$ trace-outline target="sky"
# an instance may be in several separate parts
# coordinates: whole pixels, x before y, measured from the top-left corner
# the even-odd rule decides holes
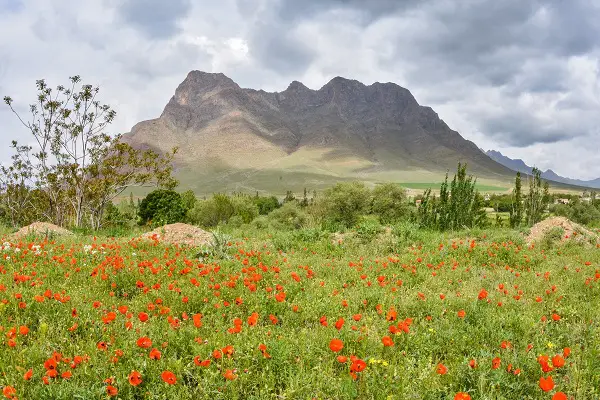
[[[69,76],[81,75],[83,82],[100,86],[99,99],[118,111],[111,132],[127,133],[136,122],[158,117],[178,85],[191,70],[224,73],[243,87],[273,91],[282,91],[295,79],[316,90],[338,75],[368,84],[391,81],[410,90],[420,104],[431,106],[448,125],[485,150],[494,149],[543,169],[550,168],[561,175],[581,179],[600,178],[600,86],[599,81],[600,31],[600,1],[591,0],[183,0],[0,0],[0,97],[11,96],[18,111],[27,117],[28,105],[35,100],[35,81],[43,78],[50,86],[67,85]],[[0,162],[10,159],[9,141],[15,139],[28,143],[28,133],[3,103],[0,107],[0,138],[7,144],[0,147]]]

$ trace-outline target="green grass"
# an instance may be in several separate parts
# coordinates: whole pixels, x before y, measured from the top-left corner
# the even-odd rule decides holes
[[[0,272],[1,387],[13,386],[19,399],[107,399],[107,378],[122,399],[453,399],[457,392],[466,392],[474,399],[549,399],[559,390],[577,399],[600,399],[600,311],[599,248],[570,242],[554,249],[528,248],[519,233],[507,230],[480,230],[442,234],[420,231],[408,223],[395,227],[391,233],[350,232],[334,240],[318,228],[289,231],[258,230],[248,225],[228,232],[232,239],[221,256],[200,261],[194,257],[199,251],[128,240],[82,236],[37,247],[27,243],[15,243],[1,250],[3,260]],[[562,354],[565,347],[572,349],[564,366],[544,374],[536,357]],[[338,355],[363,359],[367,367],[352,379],[349,362],[337,362]],[[58,376],[44,385],[45,362],[55,354]],[[552,376],[557,387],[546,393],[538,385],[540,377]],[[390,327],[399,325],[409,317],[412,321],[407,333],[390,334]],[[134,388],[126,379],[132,370],[141,372],[142,384]],[[160,373],[172,370],[178,381],[172,386],[162,381]],[[212,351],[233,346],[233,355],[215,359]],[[339,353],[332,353],[328,343],[336,337],[345,345]],[[139,348],[135,342],[143,336],[153,340],[150,348]],[[152,347],[162,352],[159,361],[148,358]],[[240,333],[229,333],[237,318],[242,321]],[[212,360],[208,367],[197,366],[193,359]],[[202,313],[202,325],[196,327],[191,316]],[[381,340],[389,335],[395,346],[384,347]],[[247,324],[253,312],[259,313],[256,325]],[[500,357],[501,367],[492,370],[492,358]],[[141,311],[150,314],[147,323],[137,319]],[[69,367],[76,355],[84,360],[74,368]],[[32,367],[33,379],[24,381],[23,374]],[[223,378],[228,369],[235,375],[234,381]],[[436,372],[440,363],[448,369],[445,375]],[[18,333],[20,325],[30,329],[26,336]],[[333,326],[340,318],[346,321],[339,330]],[[395,320],[386,319],[392,309],[398,314]],[[59,376],[68,370],[73,374],[67,380]],[[107,344],[107,350],[97,349],[100,341]],[[285,293],[285,299],[276,300],[275,293]],[[477,368],[469,368],[469,360],[475,360]],[[258,346],[265,344],[268,359]],[[488,297],[477,299],[483,288]],[[114,311],[112,322],[105,318]],[[319,322],[325,315],[327,326]]]

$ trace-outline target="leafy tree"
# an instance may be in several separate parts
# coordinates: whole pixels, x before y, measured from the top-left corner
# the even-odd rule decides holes
[[[425,193],[421,205],[417,213],[421,226],[442,230],[454,230],[479,226],[483,226],[487,223],[487,219],[483,205],[483,198],[475,188],[476,180],[473,176],[466,176],[467,165],[459,163],[457,168],[457,172],[454,177],[448,190],[448,173],[441,186],[439,200],[431,196],[431,191],[429,188]]]
[[[406,190],[397,184],[391,183],[376,186],[372,193],[372,203],[371,207],[372,213],[378,216],[381,223],[386,224],[397,222],[406,218],[410,214],[410,210],[407,198]]]
[[[172,190],[157,189],[151,192],[141,201],[138,213],[140,224],[152,223],[154,225],[168,224],[182,221],[185,215],[186,211],[180,194]]]
[[[512,202],[509,219],[510,225],[513,228],[519,227],[521,225],[523,217],[523,203],[521,187],[521,176],[520,172],[517,172],[515,180],[515,185],[512,196]]]
[[[264,197],[266,196],[259,196],[257,195],[254,199],[254,203],[257,205],[260,215],[266,215],[276,209],[280,207],[278,199],[274,196]]]
[[[370,191],[362,182],[353,182],[349,183],[339,183],[324,192],[323,204],[325,209],[325,215],[327,220],[335,224],[340,224],[347,228],[355,226],[361,216],[367,212],[371,197]]]
[[[195,194],[192,190],[188,190],[180,194],[181,195],[182,203],[186,212],[194,207],[197,201]]]
[[[528,180],[529,186],[529,192],[525,200],[525,207],[526,221],[529,227],[542,220],[543,214],[550,201],[549,190],[549,186],[547,181],[542,185],[541,172],[538,168],[533,168],[532,173]]]
[[[171,163],[174,152],[161,156],[150,150],[137,150],[122,142],[120,136],[110,136],[106,131],[116,116],[116,112],[98,100],[99,88],[82,84],[79,76],[70,77],[69,87],[59,86],[54,90],[48,86],[44,80],[37,80],[36,85],[38,93],[36,102],[29,107],[31,118],[28,122],[13,108],[13,99],[7,96],[4,101],[31,135],[32,145],[21,145],[14,141],[12,146],[14,153],[12,165],[2,168],[3,178],[2,185],[4,205],[19,214],[24,207],[35,206],[37,213],[47,220],[59,225],[70,224],[78,228],[88,221],[95,230],[100,227],[104,211],[113,200],[130,186],[148,186],[173,187],[177,183],[171,176]],[[43,203],[31,203],[28,199],[29,191],[43,192]],[[18,201],[14,192],[18,187],[20,191]]]

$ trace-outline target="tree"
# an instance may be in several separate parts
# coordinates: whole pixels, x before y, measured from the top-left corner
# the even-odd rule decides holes
[[[381,223],[387,224],[397,222],[402,219],[407,217],[410,213],[407,197],[406,190],[397,184],[392,183],[388,183],[376,187],[373,191],[372,196],[372,203],[371,207],[372,213],[377,215],[379,218]]]
[[[431,194],[430,188],[424,194],[423,199],[417,213],[419,220],[421,226],[441,230],[454,230],[479,226],[485,226],[487,219],[483,205],[483,198],[475,188],[477,179],[472,176],[467,176],[467,165],[458,163],[457,172],[452,181],[448,191],[448,173],[440,188],[440,195],[439,200]]]
[[[543,213],[548,205],[550,200],[549,189],[549,185],[547,180],[543,185],[541,179],[541,171],[534,167],[532,171],[532,176],[528,177],[529,188],[529,192],[525,200],[525,205],[526,221],[529,227],[542,220]]]
[[[138,213],[140,220],[140,224],[152,223],[154,225],[158,225],[169,224],[182,221],[186,213],[182,199],[180,194],[172,190],[157,189],[151,192],[141,201]]]
[[[371,194],[368,188],[361,182],[352,182],[350,183],[338,183],[333,187],[325,191],[323,201],[326,219],[334,223],[340,224],[347,228],[355,226],[361,216],[367,212]]]
[[[512,202],[509,219],[510,225],[512,228],[516,228],[520,226],[522,222],[523,216],[523,202],[521,188],[521,176],[520,172],[517,172],[515,180],[515,185],[512,196]]]
[[[47,220],[59,225],[71,224],[77,227],[82,226],[89,216],[89,224],[95,229],[100,227],[104,211],[110,202],[130,186],[147,186],[174,187],[177,183],[171,176],[172,169],[171,162],[176,150],[161,157],[152,150],[139,151],[121,141],[121,136],[110,136],[106,131],[117,113],[97,99],[100,88],[82,84],[79,75],[69,78],[69,87],[59,86],[54,90],[43,80],[36,81],[37,93],[36,103],[30,105],[31,120],[27,121],[13,108],[13,99],[7,96],[4,101],[31,135],[34,146],[26,146],[13,142],[14,155],[12,165],[2,170],[5,176],[2,189],[5,193],[15,186],[43,192],[46,202],[39,205],[39,213]]]

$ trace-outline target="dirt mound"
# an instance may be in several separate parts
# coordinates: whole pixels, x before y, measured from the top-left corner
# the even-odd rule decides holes
[[[12,235],[12,237],[17,238],[22,238],[28,235],[42,236],[63,235],[73,235],[73,233],[68,230],[54,224],[45,222],[35,222],[27,226],[23,227]]]
[[[213,239],[213,234],[194,226],[182,223],[176,223],[163,226],[156,229],[143,235],[143,238],[157,240],[157,241],[173,245],[185,245],[192,247],[212,245]]]
[[[597,235],[578,224],[571,221],[564,217],[553,217],[544,220],[534,225],[531,229],[529,234],[526,238],[526,242],[530,244],[534,242],[542,240],[545,236],[555,228],[562,228],[562,236],[560,240],[563,242],[569,240],[599,239]]]

